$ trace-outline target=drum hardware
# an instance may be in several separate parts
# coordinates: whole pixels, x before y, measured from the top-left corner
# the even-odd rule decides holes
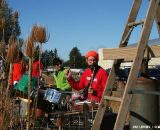
[[[92,116],[91,120],[92,118],[91,122],[93,123],[94,114],[93,111],[95,107],[96,103],[95,105],[95,101],[92,100],[91,103],[91,108]]]
[[[35,90],[35,94],[34,92],[35,96],[33,102],[33,109],[32,113],[33,117],[33,129],[35,126],[36,118],[38,118],[44,116],[45,112],[44,114],[44,111],[38,108],[37,109],[37,105],[39,93],[40,88],[39,83],[39,77],[38,80],[37,88]]]
[[[63,121],[64,118],[62,114],[58,114],[56,121],[56,126],[61,127],[63,124],[64,126],[64,119]]]
[[[66,128],[69,129],[89,129],[91,128],[93,119],[91,119],[92,115],[91,117],[91,112],[90,112],[86,114],[85,114],[81,112],[55,112],[56,113],[51,113],[52,118],[50,120],[52,124],[51,124],[54,128],[58,128],[56,127],[64,129]],[[61,120],[62,116],[64,120]],[[97,112],[95,111],[94,111],[95,113]],[[84,122],[85,121],[87,122]]]
[[[86,129],[88,126],[88,119],[89,109],[89,105],[86,103],[83,104],[83,108],[84,120],[84,128]]]

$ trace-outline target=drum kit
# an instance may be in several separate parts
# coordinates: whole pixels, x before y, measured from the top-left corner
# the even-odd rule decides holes
[[[80,94],[77,92],[60,91],[54,88],[45,86],[38,89],[38,95],[37,106],[35,109],[35,118],[44,117],[45,113],[47,113],[50,121],[54,122],[53,126],[54,125],[56,126],[59,115],[59,114],[62,115],[66,116],[64,123],[65,122],[70,122],[70,124],[69,123],[63,124],[65,127],[69,127],[68,125],[73,125],[76,129],[76,125],[80,127],[80,125],[84,124],[83,119],[86,118],[86,113],[89,123],[92,123],[93,120],[96,112],[98,108],[99,104],[92,101],[81,101],[79,100]],[[28,102],[27,95],[23,93],[23,91],[18,90],[14,91],[19,93],[15,95],[19,98],[19,99],[23,108],[20,109],[23,110],[23,118],[28,113],[24,112],[26,110],[27,112],[27,105],[26,105]],[[36,95],[35,96],[31,98],[31,103],[34,103],[30,106],[32,106],[32,108],[35,101]],[[37,89],[34,90],[37,91]],[[90,113],[90,115],[87,114]]]
[[[39,99],[47,102],[49,103],[47,104],[57,105],[59,109],[58,111],[61,111],[62,106],[63,107],[67,107],[66,110],[67,111],[73,111],[70,109],[74,109],[72,110],[76,111],[76,108],[73,107],[78,106],[83,106],[84,103],[88,104],[90,108],[93,107],[97,109],[99,104],[100,103],[96,103],[92,101],[84,100],[86,101],[81,101],[79,100],[80,94],[77,92],[64,91],[60,91],[55,88],[53,88],[45,86],[46,87],[41,87],[38,91],[38,92],[40,96],[41,97],[37,97],[42,99]],[[24,93],[23,90],[17,90],[19,89],[15,90],[15,96],[19,98],[22,101],[27,103],[28,101],[27,96],[28,98],[27,94]],[[32,102],[34,98],[35,97],[32,97],[30,102]],[[45,106],[46,108],[48,107],[46,106]],[[36,92],[31,92],[34,93]],[[64,108],[63,110],[65,110]],[[54,113],[54,110],[53,111]]]

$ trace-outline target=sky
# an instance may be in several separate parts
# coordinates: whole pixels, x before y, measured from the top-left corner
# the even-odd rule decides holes
[[[9,7],[13,9],[13,11],[19,11],[20,16],[19,17],[19,21],[21,29],[21,38],[25,39],[29,36],[31,29],[33,25],[38,24],[44,26],[47,30],[50,37],[47,43],[43,44],[43,50],[53,50],[56,48],[60,57],[65,60],[69,60],[69,53],[73,47],[77,47],[82,55],[85,55],[86,52],[90,50],[94,50],[98,51],[101,48],[117,48],[121,39],[122,34],[133,2],[133,0],[99,0],[6,0],[9,5]],[[144,18],[146,14],[146,10],[148,6],[149,1],[143,1],[137,20],[138,21]],[[138,29],[133,31],[133,33],[130,39],[130,43],[134,43],[138,40],[140,33],[141,27],[137,27]],[[150,38],[150,39],[158,38],[158,34],[154,23]]]

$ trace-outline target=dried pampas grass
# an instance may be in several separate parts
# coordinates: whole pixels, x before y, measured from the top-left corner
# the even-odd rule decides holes
[[[17,43],[14,43],[10,44],[10,45],[7,52],[7,58],[6,58],[8,62],[12,63],[17,59],[18,49]]]
[[[46,28],[42,26],[38,25],[34,25],[32,28],[31,36],[32,36],[35,42],[44,43],[48,41],[49,37],[47,34]]]
[[[9,39],[9,47],[11,44],[15,44],[15,39],[13,34],[12,33]]]
[[[18,38],[18,44],[19,48],[22,48],[24,44],[24,40],[20,38],[19,40]]]
[[[25,51],[27,56],[31,58],[32,57],[34,56],[34,41],[33,37],[28,37],[26,43],[26,47]]]
[[[19,17],[19,12],[17,11],[16,10],[13,14],[13,18],[18,19]]]
[[[33,25],[32,29],[31,30],[31,36],[30,36],[33,40],[33,42],[36,42],[36,39],[34,34],[35,32],[38,28],[38,26],[37,25]]]
[[[4,53],[2,52],[5,52],[5,48],[6,46],[5,42],[1,41],[3,42],[0,42],[0,55]]]
[[[5,2],[5,0],[0,0],[0,6],[2,6]]]
[[[3,19],[0,19],[0,28],[3,29],[5,28],[6,23],[5,18],[1,18]]]

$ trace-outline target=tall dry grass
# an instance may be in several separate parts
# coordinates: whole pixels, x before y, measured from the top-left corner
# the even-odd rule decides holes
[[[6,43],[2,41],[1,43],[0,41],[0,54],[1,54],[5,51]]]
[[[5,18],[1,18],[0,21],[0,27],[1,29],[5,28],[6,22]]]
[[[1,18],[3,19],[0,19],[0,27],[2,30],[2,40],[4,43],[5,39],[5,28],[6,22],[5,18]]]
[[[25,52],[28,57],[31,58],[34,56],[34,41],[33,37],[28,37],[26,41],[26,45]]]
[[[5,0],[0,0],[0,6],[2,6],[5,2]]]
[[[18,51],[17,43],[16,43],[14,38],[12,35],[9,40],[9,46],[6,57],[7,62],[10,63],[10,67],[8,77],[8,79],[4,79],[4,80],[8,80],[8,84],[4,85],[5,84],[2,84],[6,82],[1,83],[1,94],[0,92],[1,98],[0,102],[2,113],[2,114],[0,118],[1,118],[1,125],[0,123],[2,130],[6,130],[10,128],[8,127],[12,127],[13,123],[15,123],[15,117],[14,112],[16,109],[14,107],[15,103],[14,105],[13,98],[10,97],[10,81],[12,74],[12,65],[14,61],[15,61],[17,57]],[[1,45],[1,49],[5,48],[5,45]]]
[[[6,58],[9,63],[13,63],[17,58],[19,49],[18,51],[18,47],[16,43],[11,43],[8,49]]]
[[[34,54],[34,38],[31,36],[29,36],[26,41],[26,46],[25,50],[26,54],[29,58],[29,63],[28,78],[28,96],[27,111],[27,123],[26,121],[27,130],[30,130],[30,114],[31,116],[30,107],[30,100],[31,86],[31,76],[32,66],[32,62]]]
[[[31,35],[35,42],[42,43],[46,43],[48,41],[49,37],[49,34],[48,36],[46,28],[40,25],[33,25],[31,32]]]
[[[16,19],[20,18],[19,17],[19,13],[20,12],[16,11],[13,13],[13,17]]]

